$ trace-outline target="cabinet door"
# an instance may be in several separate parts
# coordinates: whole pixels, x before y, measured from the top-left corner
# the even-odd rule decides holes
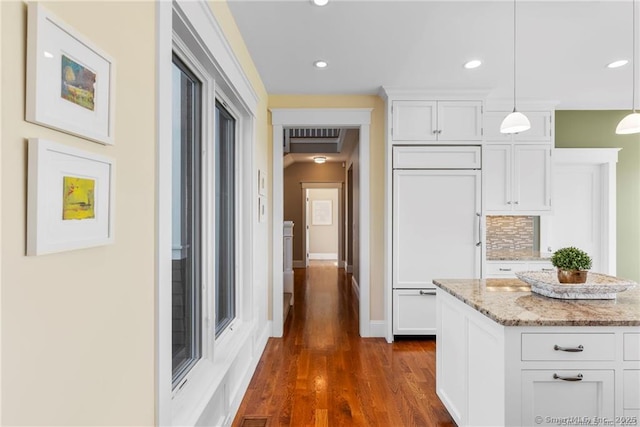
[[[485,212],[498,211],[508,211],[512,209],[511,189],[512,169],[512,146],[509,144],[492,144],[483,146],[483,175],[485,194]]]
[[[479,101],[438,101],[437,128],[438,141],[478,141],[482,140],[482,103]]]
[[[536,112],[523,112],[527,117],[531,124],[531,128],[525,132],[514,134],[514,141],[535,142],[550,142],[552,139],[551,112],[542,112],[538,111]]]
[[[553,176],[554,214],[541,220],[542,237],[544,241],[543,249],[550,252],[566,246],[574,246],[586,251],[591,257],[593,261],[591,271],[608,274],[612,274],[606,267],[602,251],[602,242],[603,206],[602,190],[603,184],[601,166],[596,164],[554,164]]]
[[[522,426],[546,425],[559,425],[557,418],[572,417],[603,417],[614,420],[614,370],[566,370],[561,369],[557,370],[522,370]],[[570,381],[554,378],[554,374],[561,377],[578,379],[581,374],[582,378],[578,381]]]
[[[479,235],[480,217],[480,172],[473,170],[393,170],[393,239],[392,250],[393,288],[398,289],[417,289],[434,286],[431,281],[435,278],[457,278],[461,277],[480,278],[480,246],[476,244],[481,240]]]
[[[436,291],[433,287],[429,289],[413,290],[393,290],[393,335],[436,335]]]
[[[508,142],[512,142],[513,137],[512,134],[504,134],[500,132],[500,126],[504,118],[511,112],[485,112],[483,116],[484,124],[484,139],[487,141]]]
[[[513,204],[514,210],[521,211],[537,211],[542,212],[551,210],[551,146],[548,144],[540,144],[522,145],[514,144],[514,158]]]
[[[436,101],[394,101],[392,105],[392,139],[395,141],[435,141],[437,137],[436,125],[437,105]]]

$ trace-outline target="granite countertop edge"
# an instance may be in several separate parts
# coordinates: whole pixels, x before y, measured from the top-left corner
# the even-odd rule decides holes
[[[567,319],[541,319],[531,320],[508,318],[503,318],[497,315],[488,309],[458,293],[437,280],[432,280],[435,286],[471,307],[480,313],[501,325],[506,326],[640,326],[640,320],[621,320],[577,319],[573,320]],[[509,292],[515,296],[513,297],[530,295],[532,292]]]

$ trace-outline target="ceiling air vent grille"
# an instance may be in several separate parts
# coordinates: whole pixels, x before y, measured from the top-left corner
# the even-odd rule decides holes
[[[326,128],[312,129],[306,128],[304,129],[289,129],[289,137],[292,138],[338,138],[340,134],[340,128]]]

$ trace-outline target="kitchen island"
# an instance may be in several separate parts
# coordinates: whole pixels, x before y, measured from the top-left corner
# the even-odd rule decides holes
[[[516,426],[559,425],[639,425],[640,409],[640,291],[637,287],[618,294],[616,300],[559,300],[532,293],[526,283],[516,279],[449,280],[433,280],[437,288],[436,306],[437,322],[437,394],[458,425]]]

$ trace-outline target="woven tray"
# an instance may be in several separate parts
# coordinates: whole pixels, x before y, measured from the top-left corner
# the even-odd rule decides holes
[[[587,276],[587,282],[582,284],[563,284],[559,283],[556,272],[524,271],[522,272],[514,272],[517,277],[531,286],[531,292],[537,293],[548,297],[562,299],[615,299],[617,293],[622,292],[635,286],[636,282],[602,274],[589,272]]]

